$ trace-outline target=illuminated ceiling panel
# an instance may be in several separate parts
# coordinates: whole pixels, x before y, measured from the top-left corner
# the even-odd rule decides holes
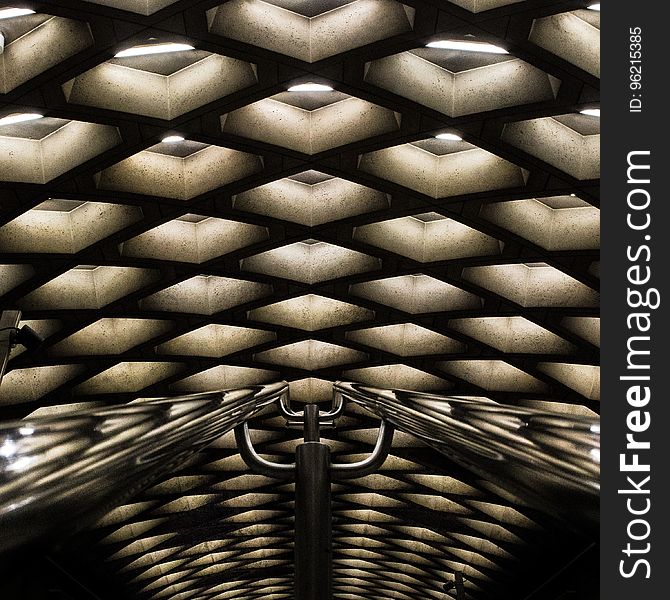
[[[599,107],[599,13],[557,3],[514,0],[458,0],[429,4],[388,0],[238,0],[205,3],[167,0],[65,0],[49,3],[49,12],[0,20],[6,50],[0,57],[0,302],[47,339],[36,353],[14,348],[0,393],[0,418],[55,414],[141,398],[247,386],[286,378],[298,411],[306,401],[330,405],[331,382],[342,379],[585,415],[599,412],[599,119],[579,112]],[[467,600],[517,600],[528,595],[584,549],[584,540],[406,434],[397,434],[391,454],[377,475],[333,484],[335,600],[441,599],[454,571],[464,574]],[[250,474],[228,434],[172,477],[113,511],[59,554],[78,575],[92,574],[119,598],[181,600],[290,600],[293,596],[293,485]],[[325,430],[335,461],[361,461],[372,450],[378,419],[350,404],[335,430]],[[257,451],[267,459],[289,462],[301,432],[286,429],[274,407],[250,424]],[[492,43],[507,54],[425,47],[430,42],[451,41]],[[115,58],[122,50],[168,43],[188,44],[193,50]]]

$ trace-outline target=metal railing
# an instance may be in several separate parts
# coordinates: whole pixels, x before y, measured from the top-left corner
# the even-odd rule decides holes
[[[136,402],[118,406],[97,408],[50,417],[38,417],[0,424],[0,552],[35,539],[73,533],[175,470],[198,451],[252,416],[267,405],[287,394],[288,384],[283,382],[269,385]]]
[[[600,428],[598,419],[435,394],[380,389],[353,383],[339,382],[334,385],[335,394],[360,405],[404,432],[415,436],[454,461],[540,510],[549,513],[562,520],[592,530],[597,527],[599,518]]]

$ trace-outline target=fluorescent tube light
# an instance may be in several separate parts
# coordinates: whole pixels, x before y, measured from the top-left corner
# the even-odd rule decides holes
[[[288,90],[290,92],[314,92],[329,91],[333,91],[332,87],[325,85],[313,83],[303,83],[305,84],[300,84],[289,87]]]
[[[587,7],[589,10],[600,11],[600,3],[597,3],[590,5]]]
[[[0,126],[9,125],[43,118],[43,115],[35,113],[20,113],[16,114],[13,114],[0,118]]]
[[[14,8],[7,8],[5,9],[0,9],[0,19],[7,19],[30,14],[34,14],[36,12],[30,9]]]
[[[184,141],[185,139],[184,137],[176,135],[172,135],[174,136],[168,136],[160,140],[164,143],[176,143]]]
[[[580,114],[597,117],[600,117],[600,109],[587,109],[580,111]]]
[[[483,42],[473,42],[457,40],[438,40],[440,41],[431,42],[426,45],[426,47],[443,49],[462,50],[460,51],[504,54],[508,54],[507,50],[495,45]]]
[[[115,58],[138,56],[156,54],[194,50],[193,46],[187,44],[177,43],[158,43],[160,44],[138,45],[119,52],[115,54]]]
[[[462,141],[462,138],[456,134],[452,133],[441,133],[437,135],[436,134],[436,139],[454,141]]]

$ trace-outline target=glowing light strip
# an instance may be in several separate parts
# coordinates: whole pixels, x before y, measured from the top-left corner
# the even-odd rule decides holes
[[[119,52],[115,54],[115,58],[119,58],[137,56],[176,52],[194,50],[195,48],[191,45],[179,43],[160,43],[162,44],[141,45],[135,46]]]
[[[507,50],[495,45],[483,42],[472,42],[456,40],[438,40],[440,41],[430,42],[425,47],[444,49],[461,50],[459,51],[475,52],[501,54],[508,54]]]

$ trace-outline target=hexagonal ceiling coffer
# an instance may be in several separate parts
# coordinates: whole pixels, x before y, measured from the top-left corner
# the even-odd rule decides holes
[[[143,310],[212,315],[272,294],[272,286],[255,282],[211,275],[198,275],[165,288],[144,298],[140,302],[140,306]]]
[[[445,282],[423,274],[414,274],[376,280],[354,284],[350,286],[350,293],[403,311],[412,314],[479,309],[482,305],[482,299],[477,296]]]
[[[533,23],[529,37],[529,41],[582,69],[593,76],[600,77],[600,12],[586,9],[580,9],[574,11],[556,14],[537,19]]]
[[[596,179],[600,177],[600,118],[581,114],[568,114],[508,123],[504,127],[502,137],[504,141],[538,158],[580,180]]]
[[[312,371],[339,365],[367,360],[368,355],[362,352],[334,344],[311,339],[282,346],[269,350],[264,351],[254,355],[254,360],[285,366],[304,369]]]
[[[73,254],[102,239],[142,219],[142,212],[140,207],[96,202],[51,199],[42,203],[0,227],[0,251],[15,253],[52,253]]]
[[[121,137],[117,127],[50,117],[0,126],[0,144],[3,150],[0,154],[0,181],[43,184],[48,182],[73,168],[115,146],[121,142]]]
[[[170,120],[257,83],[256,66],[250,63],[200,50],[129,57],[113,58],[71,79],[62,86],[67,102]]]
[[[374,318],[375,312],[353,304],[314,294],[309,294],[256,308],[248,312],[248,318],[252,320],[310,331],[345,325]]]
[[[400,114],[388,109],[353,96],[332,90],[330,91],[302,92],[286,91],[253,103],[221,116],[221,127],[224,132],[283,147],[310,155],[400,129]]]
[[[555,196],[551,197],[492,203],[483,206],[480,215],[493,223],[527,239],[543,248],[553,251],[568,250],[599,249],[600,245],[600,210],[580,199],[572,196]]]
[[[502,243],[492,237],[452,219],[443,216],[434,212],[430,212],[361,226],[354,229],[354,239],[406,256],[420,262],[443,261],[475,256],[485,256],[501,254]]]
[[[257,46],[311,63],[343,52],[413,30],[415,9],[391,0],[334,0],[316,3],[298,3],[287,0],[232,0],[207,11],[209,32]]]
[[[59,63],[94,44],[93,36],[87,23],[45,14],[28,14],[2,21],[1,33],[4,37],[4,51],[0,53],[0,93],[7,93]]]
[[[359,252],[317,240],[306,240],[267,251],[241,260],[241,268],[245,270],[302,282],[312,284],[363,272],[375,270],[381,267],[381,260]]]
[[[259,172],[263,169],[263,162],[259,156],[239,151],[192,141],[186,141],[173,144],[162,142],[144,150],[96,174],[97,187],[105,190],[126,192],[184,200],[189,200],[199,195]]]
[[[553,307],[597,307],[599,302],[599,293],[595,290],[561,271],[545,263],[524,263],[470,267],[463,269],[463,275],[465,279],[508,299],[524,307],[548,306]]]
[[[452,383],[446,380],[402,363],[385,365],[348,370],[343,373],[343,379],[355,381],[383,388],[412,390],[417,391],[434,391],[447,390],[453,387]]]
[[[161,260],[168,260],[200,264],[255,243],[268,239],[269,235],[266,227],[218,218],[189,214],[161,225],[120,244],[120,255]]]
[[[363,154],[359,158],[358,168],[363,171],[424,194],[434,199],[524,186],[528,175],[527,171],[491,153],[466,142],[432,139],[427,139],[416,142],[403,144]]]
[[[435,354],[447,354],[460,352],[465,349],[465,345],[460,342],[449,337],[412,323],[396,324],[349,331],[345,333],[345,339],[401,356],[417,356]]]
[[[560,84],[560,80],[521,60],[509,55],[476,53],[436,48],[418,48],[413,50],[381,58],[366,64],[364,80],[368,82],[449,116],[454,117],[499,109],[512,106],[555,100]]]
[[[309,226],[314,226],[372,211],[388,209],[390,196],[377,190],[339,178],[311,170],[257,187],[233,196],[233,208],[245,211],[260,214]]]

